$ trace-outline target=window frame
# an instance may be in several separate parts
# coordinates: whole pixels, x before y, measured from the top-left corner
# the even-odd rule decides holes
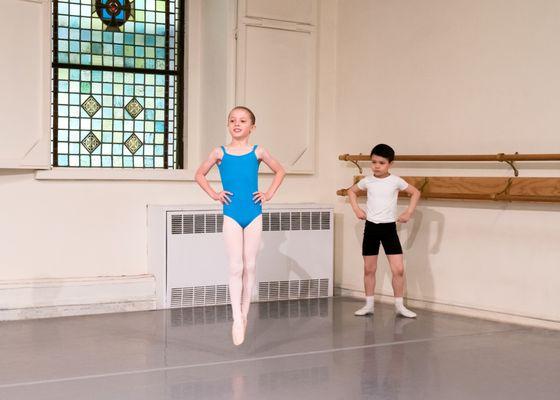
[[[165,1],[166,11],[165,17],[167,27],[165,37],[166,47],[165,70],[127,67],[112,67],[66,63],[59,63],[58,58],[58,8],[59,0],[45,0],[49,3],[50,19],[50,28],[52,33],[51,52],[51,81],[52,87],[49,93],[52,97],[51,125],[51,144],[49,154],[52,169],[105,170],[176,171],[184,169],[185,135],[185,72],[185,50],[188,37],[186,33],[187,22],[186,15],[187,0],[175,0],[178,8],[178,25],[175,34],[175,44],[177,51],[175,59],[176,70],[169,69],[170,53],[169,43],[170,35],[170,18],[169,2]],[[119,166],[99,167],[77,166],[58,166],[58,151],[58,72],[60,68],[74,69],[96,71],[94,70],[128,73],[156,74],[165,76],[164,143],[163,167],[129,167]],[[169,135],[174,133],[169,132],[169,110],[174,110],[175,119],[174,123],[175,133],[175,142],[174,147],[176,167],[169,167]],[[169,107],[169,76],[175,76],[175,102],[174,107]],[[75,176],[75,173],[55,174],[61,176]],[[36,177],[45,178],[46,174],[37,172]],[[97,173],[87,173],[87,176],[97,176]],[[117,176],[130,176],[126,173],[121,173]],[[149,173],[148,176],[156,176],[159,174]],[[108,175],[102,172],[101,176]]]

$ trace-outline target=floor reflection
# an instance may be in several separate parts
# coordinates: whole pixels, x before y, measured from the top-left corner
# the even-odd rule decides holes
[[[251,307],[251,314],[257,313],[257,320],[280,319],[288,319],[318,317],[327,318],[331,309],[329,298],[318,298],[314,299],[303,299],[253,303]],[[230,305],[221,305],[217,306],[197,307],[173,309],[170,310],[170,326],[175,327],[194,325],[207,325],[230,322],[233,321],[232,313]]]

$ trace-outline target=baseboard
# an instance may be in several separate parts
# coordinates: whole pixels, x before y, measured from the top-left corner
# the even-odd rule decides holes
[[[9,281],[0,281],[0,320],[11,320],[67,316],[155,309],[155,278],[150,275],[141,275],[137,276],[76,278]]]
[[[541,319],[528,316],[518,315],[491,311],[457,305],[407,298],[405,303],[411,307],[433,311],[484,319],[494,321],[548,329],[560,330],[560,321]],[[334,291],[335,295],[363,299],[365,295],[364,291],[355,289],[337,286]],[[393,304],[395,300],[393,296],[380,293],[376,293],[375,296],[376,301]]]

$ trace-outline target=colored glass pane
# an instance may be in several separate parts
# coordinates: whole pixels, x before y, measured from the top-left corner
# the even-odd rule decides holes
[[[158,0],[53,0],[53,147],[53,166],[92,167],[178,168],[177,141],[181,139],[180,125],[177,121],[178,102],[182,95],[180,86],[182,77],[175,61],[181,52],[175,37],[182,24],[179,20],[181,0],[162,1]]]

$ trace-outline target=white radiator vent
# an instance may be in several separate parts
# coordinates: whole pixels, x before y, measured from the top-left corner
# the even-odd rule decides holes
[[[325,297],[329,297],[329,281],[328,277],[323,279],[290,280],[288,281],[279,281],[259,282],[258,295],[259,301],[266,301],[313,298]]]
[[[327,230],[331,229],[331,213],[318,211],[314,212],[305,212],[296,211],[294,212],[277,212],[263,213],[263,231],[288,231],[311,230]]]
[[[194,233],[194,215],[182,215],[184,216],[179,215],[176,215],[171,217],[179,217],[178,219],[180,220],[182,216],[183,220],[182,227],[183,225],[183,232],[179,231],[175,233],[190,233],[190,234]]]
[[[171,232],[173,235],[180,234],[191,234],[214,233],[221,233],[223,226],[223,215],[214,213],[207,213],[203,214],[179,214],[171,215]]]
[[[288,231],[311,230],[327,230],[331,229],[331,212],[267,212],[263,213],[263,231]],[[171,216],[171,234],[189,234],[218,233],[222,232],[223,224],[223,214],[207,213],[205,214],[177,214]]]
[[[298,318],[321,317],[329,317],[329,301],[326,297],[316,299],[305,299],[294,301],[277,301],[263,302],[251,306],[258,311],[258,319]],[[226,323],[233,321],[231,307],[223,305],[212,307],[203,307],[175,308],[170,311],[171,324],[173,327],[191,325]]]
[[[259,301],[267,301],[297,299],[308,299],[324,297],[328,297],[329,278],[323,279],[315,279],[265,282],[259,282],[259,291],[258,295]],[[230,304],[229,288],[228,285],[211,285],[207,286],[200,286],[177,288],[172,288],[171,293],[171,308],[195,307]]]
[[[218,285],[200,286],[177,288],[172,288],[171,293],[171,308],[190,307],[230,304],[229,288],[227,284],[223,285]]]

